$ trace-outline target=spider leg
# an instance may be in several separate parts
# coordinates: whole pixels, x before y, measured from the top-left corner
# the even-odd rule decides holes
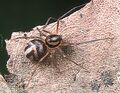
[[[60,20],[58,18],[57,23],[57,25],[56,32],[54,33],[58,34],[59,22]]]
[[[44,59],[48,56],[49,52],[47,52],[45,56],[39,60],[39,61],[36,65],[36,66],[33,71],[30,77],[30,79],[29,79],[27,84],[26,87],[28,87],[31,80],[34,74],[37,70],[37,68],[41,65],[39,63],[43,61],[43,59]]]
[[[74,44],[75,43],[69,43],[67,44],[73,45],[77,45],[84,44],[91,43],[99,41],[108,40],[106,39],[111,40],[115,39],[113,38],[115,37],[108,38],[110,37],[106,38],[96,39],[91,40],[78,43]]]
[[[59,52],[60,52],[61,56],[65,58],[76,65],[83,69],[87,72],[90,73],[90,71],[89,71],[80,64],[78,64],[74,61],[67,57],[64,53],[60,48],[58,48]]]
[[[53,20],[58,20],[56,18],[50,17],[49,17],[46,22],[45,24],[41,29],[37,28],[37,29],[40,33],[40,36],[44,34],[43,33],[40,32],[43,31],[49,34],[53,34],[49,31],[45,30],[45,29],[52,19]],[[45,36],[46,35],[44,35],[44,36]]]
[[[25,32],[23,36],[22,36],[11,39],[11,40],[22,39],[39,39],[41,38],[37,36],[33,36],[27,37],[27,34]]]
[[[45,24],[42,28],[43,29],[41,30],[50,34],[53,34],[51,33],[49,32],[51,31],[47,31],[43,30],[44,29],[45,29],[51,20],[57,20],[57,26],[55,34],[58,34],[59,23],[61,20],[62,19],[67,16],[79,9],[86,5],[87,4],[84,4],[74,7],[64,14],[57,19],[52,17],[49,17]],[[39,33],[41,31],[39,28]]]
[[[39,30],[40,36],[41,37],[42,36],[47,37],[47,34],[41,32],[43,31],[49,34],[51,34],[51,32],[44,29],[40,30],[42,29],[37,28],[38,32]]]
[[[31,39],[35,38],[40,39],[40,37],[36,37],[35,35],[35,37],[34,36],[30,37],[18,37],[14,39],[11,40],[20,39]]]
[[[57,19],[57,23],[56,34],[58,34],[58,32],[59,24],[60,20],[74,12],[79,9],[86,5],[87,4],[84,4],[74,7],[64,14]],[[49,20],[48,19],[48,21],[49,21]],[[47,22],[46,21],[46,23],[47,23]]]
[[[74,7],[64,14],[57,19],[60,20],[69,15],[78,10],[86,5],[86,3],[75,7]]]
[[[43,25],[43,29],[45,29],[49,23],[51,19],[52,20],[58,20],[56,18],[50,17],[49,17],[46,22],[44,26]]]
[[[87,3],[74,7],[64,14],[57,19],[57,23],[56,34],[58,34],[59,23],[61,20],[62,19],[67,16],[71,14],[81,8],[85,6],[86,4]]]
[[[86,5],[87,4],[84,4],[74,7],[67,12],[57,19],[52,17],[49,17],[45,24],[42,28],[42,32],[43,31],[46,32],[50,34],[53,34],[49,31],[44,30],[47,26],[51,20],[57,20],[57,26],[55,34],[58,34],[59,23],[61,20],[62,19],[67,16],[79,9]],[[40,33],[41,30],[40,29],[38,29]]]
[[[87,4],[84,4],[74,7],[64,14],[57,19],[52,17],[49,17],[46,22],[44,26],[43,25],[43,29],[45,29],[51,20],[57,20],[57,27],[56,31],[58,31],[59,23],[59,21],[68,15],[72,13],[86,5]]]
[[[57,61],[56,60],[56,56],[53,54],[55,54],[55,50],[54,52],[50,52],[51,54],[50,55],[51,59],[50,57],[51,61],[50,62],[52,68],[54,69],[55,67],[55,72],[57,73],[61,73],[60,68],[57,66],[59,65]],[[52,49],[52,51],[53,51],[53,50]]]

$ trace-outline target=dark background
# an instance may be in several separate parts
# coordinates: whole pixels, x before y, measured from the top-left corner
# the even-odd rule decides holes
[[[0,38],[0,42],[1,46],[0,51],[0,70],[1,74],[5,74],[7,73],[6,66],[5,66],[8,59],[9,58],[6,51],[5,46],[5,42],[3,41],[2,43],[2,37],[5,39],[9,39],[12,32],[21,31],[28,31],[32,29],[34,27],[38,25],[42,25],[45,24],[46,20],[51,16],[52,17],[58,18],[59,17],[69,10],[74,7],[82,4],[85,3],[89,2],[91,0],[5,0],[1,0],[0,3],[0,35],[3,35]]]

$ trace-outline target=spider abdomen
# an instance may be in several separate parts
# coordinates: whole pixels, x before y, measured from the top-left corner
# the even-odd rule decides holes
[[[47,47],[43,41],[38,39],[33,39],[35,40],[31,40],[27,45],[27,47],[26,45],[24,52],[25,50],[25,56],[32,61],[38,61],[46,55],[47,51]]]

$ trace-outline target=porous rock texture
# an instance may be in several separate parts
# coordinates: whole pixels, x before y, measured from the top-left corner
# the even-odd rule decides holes
[[[14,32],[12,35],[10,40],[6,40],[6,46],[8,53],[10,57],[7,63],[7,67],[11,75],[7,76],[6,80],[12,92],[13,93],[97,93],[95,92],[102,93],[119,93],[120,91],[120,35],[120,0],[94,0],[86,5],[81,9],[75,12],[69,16],[63,19],[60,23],[59,30],[58,32],[63,36],[63,40],[69,44],[64,47],[60,47],[67,58],[63,57],[57,49],[55,53],[46,57],[43,61],[39,63],[35,62],[31,62],[30,60],[25,57],[24,50],[28,42],[35,38],[23,38],[15,39],[19,37],[24,37],[25,33],[29,37],[40,37],[41,39],[39,32],[36,27],[41,28],[42,26],[35,27],[32,31],[24,33],[23,32]],[[55,32],[56,27],[56,23],[52,23],[45,28],[46,30]],[[80,65],[76,65],[73,61],[77,63]]]
[[[1,74],[0,77],[0,93],[12,93],[10,89],[7,84],[7,83],[3,77],[2,76]]]

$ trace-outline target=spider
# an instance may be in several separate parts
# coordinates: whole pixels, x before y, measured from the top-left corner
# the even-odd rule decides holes
[[[58,30],[59,26],[59,22],[62,21],[60,20],[70,13],[76,10],[77,10],[82,7],[86,5],[87,4],[84,4],[77,6],[71,9],[63,15],[57,19],[57,23],[55,24],[57,24],[55,32],[53,33],[49,31],[46,31],[45,29],[50,21],[52,19],[56,19],[52,17],[48,18],[47,22],[45,24],[42,28],[42,29],[41,31],[38,27],[37,30],[39,31],[40,35],[40,37],[35,37],[39,39],[34,39],[30,41],[27,45],[24,50],[25,52],[26,57],[32,61],[38,61],[38,63],[42,61],[49,53],[54,53],[56,48],[57,49],[58,49],[62,56],[68,59],[64,54],[63,52],[59,47],[59,46],[63,46],[65,42],[64,41],[62,37],[62,35],[60,35]],[[44,36],[45,39],[40,39],[42,35],[43,36]],[[71,60],[71,61],[77,65],[80,65],[75,62]],[[28,38],[26,34],[25,33],[25,38]],[[49,35],[47,35],[42,32],[45,32]]]
[[[86,70],[84,71],[90,72],[87,69],[82,66],[80,65],[82,64],[76,64],[78,63],[74,61],[69,59],[63,52],[59,47],[62,46],[64,46],[64,42],[65,43],[62,37],[62,35],[60,35],[58,30],[59,26],[59,22],[62,21],[60,20],[70,13],[84,6],[86,4],[84,4],[73,8],[57,19],[56,28],[55,32],[53,33],[49,31],[45,30],[45,29],[50,21],[52,19],[56,19],[51,17],[49,18],[48,19],[46,23],[43,27],[42,30],[41,30],[37,28],[38,32],[39,30],[40,36],[40,37],[37,37],[32,40],[28,42],[24,50],[25,54],[26,57],[32,61],[37,61],[39,63],[43,61],[43,59],[44,59],[49,55],[47,54],[51,54],[54,53],[56,49],[59,50],[60,54],[65,58],[69,60],[73,63],[82,68]],[[30,80],[28,82],[27,86],[28,86],[30,81],[36,70],[39,65],[37,65],[37,66],[32,73]],[[104,40],[102,39],[98,39],[96,40],[85,42],[78,43],[80,44],[92,42],[100,40]],[[44,36],[45,39],[41,39],[41,34],[43,36]],[[27,37],[26,33],[24,38],[26,38],[26,39],[30,37]],[[44,32],[48,34],[46,34],[42,33]],[[20,38],[22,38],[21,36]],[[70,44],[69,42],[68,44]],[[19,37],[18,38],[19,40]]]
[[[29,86],[29,82],[30,82],[34,74],[39,66],[39,63],[43,61],[43,59],[45,59],[49,54],[53,55],[51,54],[55,53],[56,49],[58,50],[61,56],[69,60],[78,66],[84,69],[88,72],[87,69],[82,66],[80,65],[82,64],[76,64],[78,63],[74,61],[69,59],[63,52],[59,47],[64,45],[65,42],[64,41],[62,37],[62,35],[60,35],[58,30],[59,26],[59,22],[61,22],[61,19],[75,11],[86,5],[87,4],[82,4],[84,5],[80,5],[75,7],[71,9],[63,15],[57,19],[56,25],[56,29],[53,33],[49,31],[46,31],[45,29],[49,23],[51,19],[52,21],[53,19],[56,20],[56,19],[52,17],[48,18],[48,19],[45,24],[42,28],[42,29],[37,28],[38,31],[40,35],[39,37],[27,37],[27,33],[26,35],[25,33],[23,37],[18,37],[14,39],[33,39],[29,41],[26,45],[24,51],[26,58],[27,58],[31,61],[33,62],[37,62],[37,63],[34,68],[31,74],[27,84],[26,83],[26,87]],[[42,37],[43,35],[44,39]]]

